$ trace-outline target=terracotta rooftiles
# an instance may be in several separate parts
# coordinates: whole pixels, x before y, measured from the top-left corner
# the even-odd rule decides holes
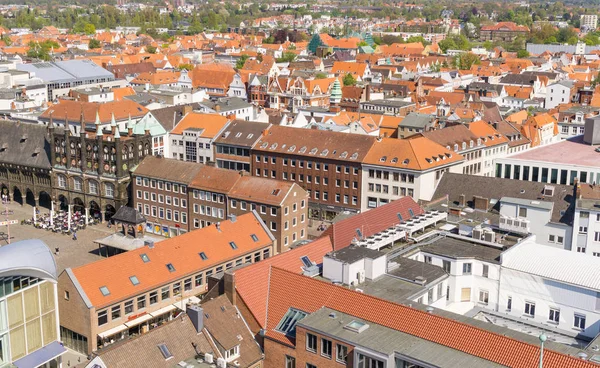
[[[529,368],[537,366],[539,361],[539,347],[473,326],[388,301],[281,269],[273,266],[269,274],[268,303],[266,337],[293,346],[293,342],[283,334],[274,330],[286,312],[292,307],[308,313],[314,312],[324,306],[390,328],[505,366],[515,368]],[[544,368],[592,368],[598,365],[547,349],[544,353]]]
[[[227,125],[229,120],[225,117],[219,114],[211,114],[195,112],[190,112],[179,122],[171,132],[171,134],[182,135],[185,130],[190,129],[201,129],[202,131],[198,136],[205,138],[215,138],[218,133]]]
[[[72,269],[74,275],[94,307],[101,308],[130,297],[193,274],[205,268],[210,268],[229,260],[268,246],[273,243],[272,235],[267,231],[265,225],[254,211],[237,217],[236,222],[222,221],[218,229],[216,224],[156,243],[153,248],[147,246]],[[139,281],[137,286],[130,281],[130,276],[136,276]],[[100,287],[108,287],[109,294],[105,295],[100,291]],[[208,258],[203,261],[199,255],[203,251]],[[149,262],[143,262],[142,254],[147,254]],[[171,264],[175,269],[171,272],[166,264]],[[232,248],[229,242],[235,242],[237,249]],[[259,240],[254,241],[250,235],[255,234]]]
[[[409,209],[416,215],[424,213],[424,209],[420,206],[410,197],[405,196],[382,206],[355,215],[335,223],[328,227],[322,236],[330,239],[332,245],[334,250],[342,249],[351,245],[354,238],[359,238],[357,231],[358,228],[364,238],[374,235],[392,226],[399,224],[400,220],[397,214],[401,215],[404,221],[412,218]]]

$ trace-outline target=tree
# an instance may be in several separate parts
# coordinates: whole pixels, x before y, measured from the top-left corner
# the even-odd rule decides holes
[[[327,74],[326,74],[322,72],[319,72],[315,74],[315,79],[323,79],[327,78]]]
[[[151,45],[147,45],[149,46],[146,46],[146,51],[151,54],[156,54],[157,50],[157,48]]]
[[[446,53],[448,49],[449,50],[452,50],[457,49],[457,45],[456,44],[453,40],[452,38],[447,38],[437,43],[443,53]]]
[[[96,39],[91,39],[88,44],[89,49],[96,49],[101,47],[101,42]]]
[[[459,54],[455,57],[453,61],[454,67],[455,67],[461,70],[469,70],[472,66],[473,65],[477,65],[481,62],[478,56],[472,53],[468,53],[467,52]]]
[[[242,69],[243,69],[244,66],[249,57],[248,55],[244,54],[240,56],[241,57],[237,60],[235,68],[239,70]]]
[[[344,76],[343,81],[344,86],[352,86],[356,85],[356,79],[352,76],[353,75],[349,73]]]
[[[178,66],[179,70],[183,70],[190,71],[195,67],[191,64],[187,63],[183,63]]]
[[[295,60],[296,56],[297,55],[292,52],[284,52],[281,58],[276,59],[276,61],[280,63],[287,62],[291,62]]]
[[[90,23],[86,23],[83,28],[83,32],[88,35],[91,35],[96,33],[96,29],[94,25],[95,24]]]
[[[527,50],[523,49],[517,51],[517,57],[520,58],[526,58],[530,56],[529,52]]]

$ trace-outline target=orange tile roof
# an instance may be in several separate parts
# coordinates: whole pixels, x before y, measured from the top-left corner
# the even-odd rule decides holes
[[[181,135],[186,130],[192,128],[203,130],[199,137],[208,138],[213,138],[225,127],[228,122],[227,118],[218,114],[213,114],[190,112],[181,120],[171,132],[173,134]]]
[[[156,243],[152,250],[147,246],[72,269],[73,274],[93,306],[98,309],[193,274],[203,269],[210,268],[272,244],[273,238],[255,212],[251,212],[237,217],[236,222],[222,221],[218,230],[216,224]],[[140,283],[135,287],[129,279],[132,276],[136,276]],[[105,285],[111,294],[104,296],[99,289]],[[145,263],[141,258],[141,254],[146,254],[151,261]],[[176,271],[171,272],[165,265],[172,264]],[[203,251],[208,258],[203,261],[199,255]],[[255,234],[259,241],[253,241],[250,234]],[[229,242],[235,242],[237,249],[232,249]]]
[[[345,76],[346,74],[350,74],[356,77],[363,77],[365,73],[367,66],[365,63],[349,62],[345,62],[335,61],[330,71],[339,75]]]
[[[508,139],[503,135],[501,134],[488,123],[482,120],[474,122],[469,123],[469,130],[474,134],[483,140],[483,143],[488,147],[506,143],[508,143]]]
[[[63,100],[49,108],[40,115],[40,117],[48,119],[52,113],[53,119],[64,121],[67,116],[70,122],[79,122],[83,112],[84,123],[93,124],[96,120],[96,114],[98,113],[100,120],[103,124],[110,123],[112,118],[113,113],[116,120],[120,121],[128,119],[130,115],[133,118],[143,117],[149,110],[136,102],[126,99],[119,101],[114,101],[102,103],[67,100]]]
[[[423,136],[417,136],[410,139],[405,139],[383,138],[373,144],[362,163],[366,164],[399,168],[412,170],[425,171],[441,166],[456,163],[464,159],[461,155],[448,150],[439,144]]]
[[[136,94],[135,90],[131,87],[123,87],[121,88],[113,88],[112,91],[114,95],[114,99],[115,101],[119,101],[123,100],[126,96],[136,95]]]
[[[533,93],[533,87],[519,86],[505,85],[504,88],[508,96],[527,99],[531,98],[531,97]]]
[[[148,83],[152,85],[174,84],[178,82],[181,73],[177,71],[158,71],[154,73],[152,72],[144,72],[139,74],[135,79],[130,82],[133,84],[144,84]]]
[[[247,306],[254,317],[261,326],[266,326],[267,302],[269,294],[268,288],[269,284],[269,275],[272,266],[292,272],[299,273],[303,273],[301,257],[306,256],[312,261],[318,264],[322,264],[323,255],[333,250],[329,237],[323,237],[310,243],[275,256],[262,261],[234,271],[236,291]]]
[[[527,110],[521,110],[506,117],[505,120],[516,124],[521,124],[527,120],[528,116]]]
[[[273,266],[268,274],[268,287],[266,337],[293,347],[293,342],[283,334],[274,330],[290,307],[309,313],[315,312],[323,306],[429,341],[511,368],[529,368],[537,366],[539,361],[539,346],[524,342],[468,324],[377,298],[372,296],[284,270]],[[594,368],[595,364],[547,349],[544,353],[544,368]]]

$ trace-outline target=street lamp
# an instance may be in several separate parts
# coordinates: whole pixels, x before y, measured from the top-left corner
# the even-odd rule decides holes
[[[543,332],[539,337],[539,339],[541,343],[540,353],[539,364],[539,368],[543,368],[543,357],[544,343],[547,339],[547,337]]]

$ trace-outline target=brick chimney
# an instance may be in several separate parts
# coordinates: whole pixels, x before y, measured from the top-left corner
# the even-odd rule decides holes
[[[190,105],[183,105],[183,114],[184,116],[192,112],[193,111],[193,107]]]
[[[466,205],[466,196],[463,194],[462,193],[459,197],[459,204],[462,208],[463,207]]]
[[[487,198],[482,197],[478,196],[474,196],[473,198],[474,208],[476,210],[487,212],[489,207],[489,199]]]

